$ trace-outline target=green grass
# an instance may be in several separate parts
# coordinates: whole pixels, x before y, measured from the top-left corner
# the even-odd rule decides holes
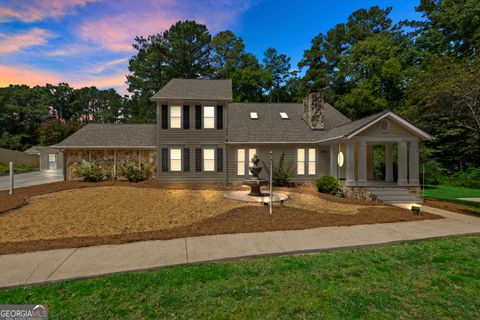
[[[45,303],[49,305],[50,319],[141,319],[196,319],[200,318],[221,319],[231,318],[242,319],[294,319],[343,318],[395,319],[399,318],[434,319],[448,318],[465,319],[477,319],[480,308],[480,236],[429,240],[373,248],[287,257],[272,257],[217,263],[174,267],[145,272],[129,273],[34,287],[0,290],[0,303],[21,304]]]
[[[14,164],[14,171],[17,172],[32,170],[38,169],[38,166],[30,164]],[[9,173],[9,164],[7,163],[0,163],[0,173]]]
[[[425,198],[429,198],[434,199],[447,201],[473,207],[477,207],[472,209],[480,214],[480,203],[473,202],[469,201],[458,200],[458,198],[465,198],[480,197],[480,189],[471,189],[467,188],[450,186],[446,185],[435,186],[429,187],[424,190],[424,194]]]

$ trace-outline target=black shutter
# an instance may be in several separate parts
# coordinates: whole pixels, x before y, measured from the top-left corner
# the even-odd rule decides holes
[[[221,148],[217,148],[216,157],[216,168],[217,172],[223,172],[223,149]]]
[[[166,148],[162,148],[162,172],[168,172],[168,149]]]
[[[195,108],[195,117],[196,121],[195,128],[198,129],[202,129],[202,107],[199,105],[198,104]]]
[[[168,106],[166,105],[162,105],[162,114],[161,112],[162,120],[162,129],[168,129]]]
[[[189,172],[190,170],[190,149],[188,148],[184,148],[183,151],[183,171],[185,172]]]
[[[216,128],[219,129],[223,129],[223,107],[221,106],[217,106],[216,109]]]
[[[196,150],[196,172],[201,172],[202,170],[202,150],[203,149],[199,148],[194,149]]]
[[[184,105],[183,108],[183,129],[189,129],[190,126],[188,125],[190,124],[189,117],[189,105]]]

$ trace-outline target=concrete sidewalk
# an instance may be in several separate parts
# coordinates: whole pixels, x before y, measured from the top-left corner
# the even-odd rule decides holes
[[[381,224],[362,225],[346,227],[327,227],[303,230],[221,235],[128,243],[119,245],[108,245],[70,249],[51,250],[20,254],[0,255],[0,287],[18,286],[59,281],[136,270],[143,270],[175,265],[265,255],[276,255],[350,248],[429,238],[480,233],[480,219],[424,206],[422,210],[445,216],[445,219]]]

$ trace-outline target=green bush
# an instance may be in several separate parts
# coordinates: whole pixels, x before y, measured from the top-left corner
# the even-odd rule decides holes
[[[292,163],[290,160],[286,165],[284,160],[285,156],[285,152],[283,152],[279,160],[278,165],[272,164],[273,171],[272,180],[274,186],[282,187],[291,185],[290,180],[292,169]],[[263,165],[267,172],[269,179],[270,177],[270,166],[263,161],[262,160]]]
[[[121,169],[120,175],[127,179],[128,181],[132,182],[136,182],[143,181],[147,179],[148,179],[150,172],[149,167],[141,163],[139,167],[138,167],[132,163],[128,163],[125,168]]]
[[[336,178],[335,178],[331,176],[324,176],[316,180],[316,185],[318,189],[318,191],[322,193],[335,194],[340,190],[340,185]]]
[[[103,171],[94,161],[90,162],[83,160],[80,166],[74,173],[75,176],[82,179],[83,181],[88,182],[97,182],[102,181],[104,177],[104,173]]]
[[[461,187],[476,189],[480,189],[480,168],[470,168],[467,170],[458,172],[450,176],[450,184],[454,186]]]

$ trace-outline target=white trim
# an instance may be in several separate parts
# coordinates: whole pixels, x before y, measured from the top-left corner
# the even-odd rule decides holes
[[[413,125],[401,117],[390,111],[376,119],[370,122],[358,129],[347,135],[346,136],[347,139],[351,139],[354,136],[375,124],[389,116],[400,123],[402,125],[406,127],[411,131],[412,131],[426,140],[431,140],[433,137],[427,133]]]

